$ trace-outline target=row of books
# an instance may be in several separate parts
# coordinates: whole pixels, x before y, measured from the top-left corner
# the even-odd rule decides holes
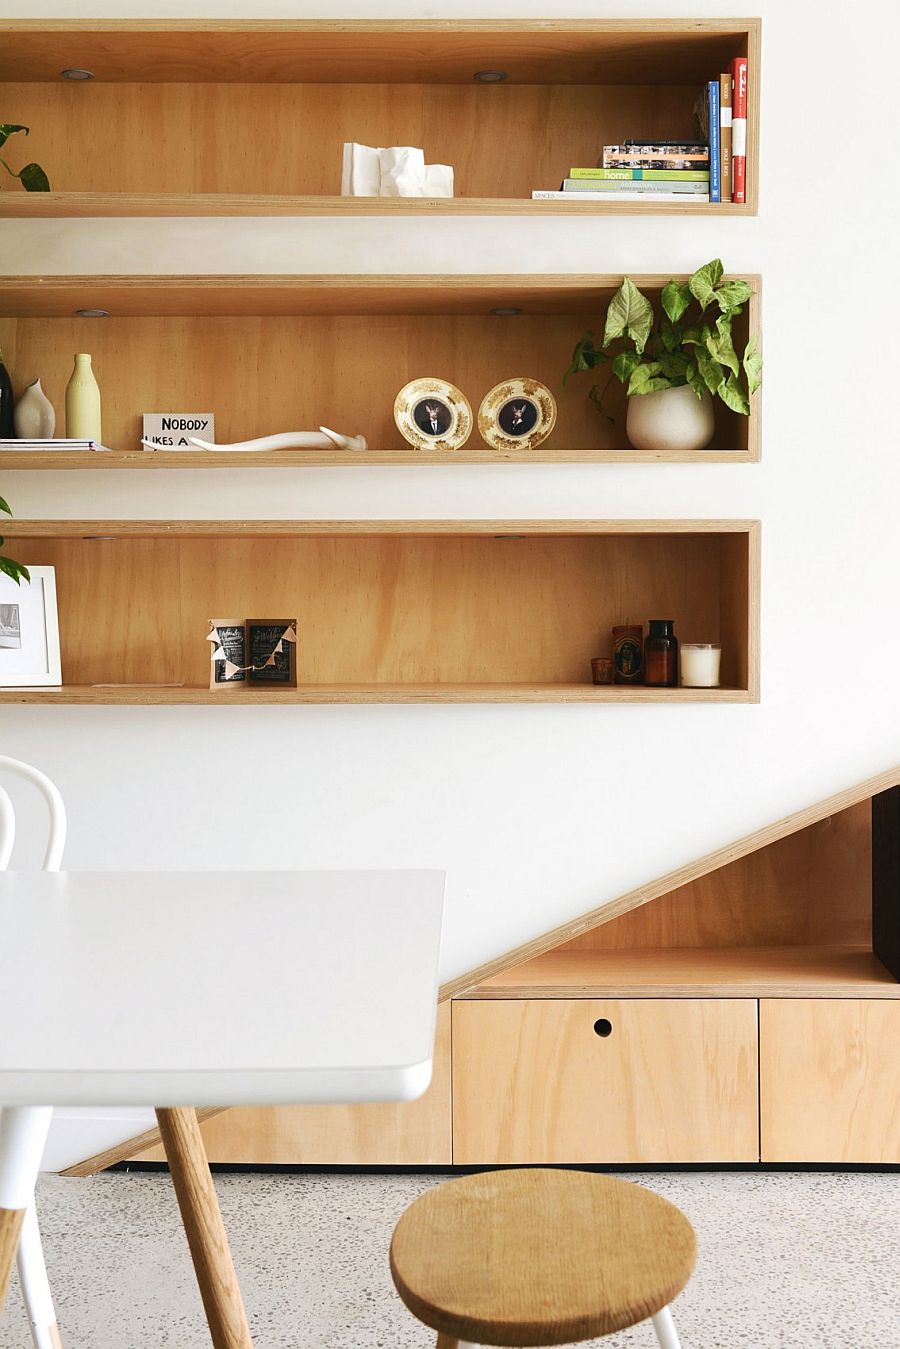
[[[732,70],[705,84],[694,108],[702,140],[627,140],[621,145],[605,145],[598,167],[572,167],[557,191],[534,190],[531,198],[541,200],[565,200],[577,195],[580,199],[629,201],[734,202],[740,204],[746,202],[747,174],[746,141],[748,64],[745,56],[734,59]]]

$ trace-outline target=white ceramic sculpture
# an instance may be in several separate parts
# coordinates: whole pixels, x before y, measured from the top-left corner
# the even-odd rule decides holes
[[[452,197],[454,186],[453,167],[446,165],[425,163],[424,151],[418,147],[398,146],[385,148],[371,147],[355,143],[344,143],[343,151],[342,196],[421,197]]]
[[[190,450],[202,450],[212,452],[262,452],[286,449],[337,449],[355,451],[364,451],[368,449],[367,440],[362,436],[346,436],[321,426],[318,432],[286,432],[229,444],[217,444],[188,436]],[[164,446],[148,440],[141,440],[146,449],[157,451],[184,451],[186,447]]]
[[[700,401],[689,384],[640,395],[634,395],[627,399],[626,433],[631,446],[638,450],[665,451],[694,451],[706,448],[713,436],[715,428],[713,402],[707,391]]]
[[[54,408],[42,390],[40,379],[36,379],[26,389],[16,404],[13,413],[14,432],[17,438],[31,440],[52,439],[55,431],[56,419]]]

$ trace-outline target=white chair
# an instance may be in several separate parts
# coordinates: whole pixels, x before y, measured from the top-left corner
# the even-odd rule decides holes
[[[21,1222],[18,1238],[17,1263],[23,1296],[30,1320],[32,1338],[36,1349],[62,1349],[43,1253],[32,1188],[28,1182],[24,1188],[13,1175],[0,1190],[0,1234],[14,1232],[16,1223]],[[0,1157],[20,1156],[26,1164],[19,1169],[24,1177],[34,1176],[44,1147],[52,1115],[52,1108],[30,1107],[0,1109]],[[43,865],[44,871],[59,871],[66,840],[66,814],[62,797],[55,785],[42,773],[24,762],[0,754],[0,773],[9,773],[32,783],[43,795],[49,811],[49,830]],[[8,868],[15,844],[15,811],[7,791],[0,785],[0,871]],[[2,1221],[4,1211],[22,1216],[7,1226]],[[0,1288],[0,1306],[5,1290]]]

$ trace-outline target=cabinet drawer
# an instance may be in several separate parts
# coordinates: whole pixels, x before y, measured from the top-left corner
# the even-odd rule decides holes
[[[751,999],[531,1000],[461,1001],[453,1004],[453,1127],[455,1164],[758,1161],[758,1091],[757,1002]]]
[[[771,1162],[900,1163],[900,1002],[888,1000],[785,999],[760,1002],[760,1063],[762,1160]]]

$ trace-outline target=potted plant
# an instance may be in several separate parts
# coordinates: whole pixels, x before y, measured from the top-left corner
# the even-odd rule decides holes
[[[717,397],[736,414],[750,415],[750,399],[760,385],[762,360],[753,336],[740,359],[733,345],[732,324],[753,292],[746,280],[724,279],[722,262],[716,259],[699,268],[686,282],[670,281],[660,293],[661,314],[656,314],[651,303],[627,276],[608,306],[602,342],[598,346],[591,331],[579,339],[564,378],[609,363],[611,373],[627,387],[626,434],[635,449],[688,451],[706,448],[714,433],[713,399]],[[604,415],[603,399],[609,379],[602,389],[595,384],[588,395]]]
[[[8,576],[19,585],[22,579],[30,582],[30,575],[27,567],[5,556],[0,556],[0,572]],[[8,516],[12,515],[11,509],[5,500],[0,496],[0,511]],[[0,547],[5,540],[0,536]]]

